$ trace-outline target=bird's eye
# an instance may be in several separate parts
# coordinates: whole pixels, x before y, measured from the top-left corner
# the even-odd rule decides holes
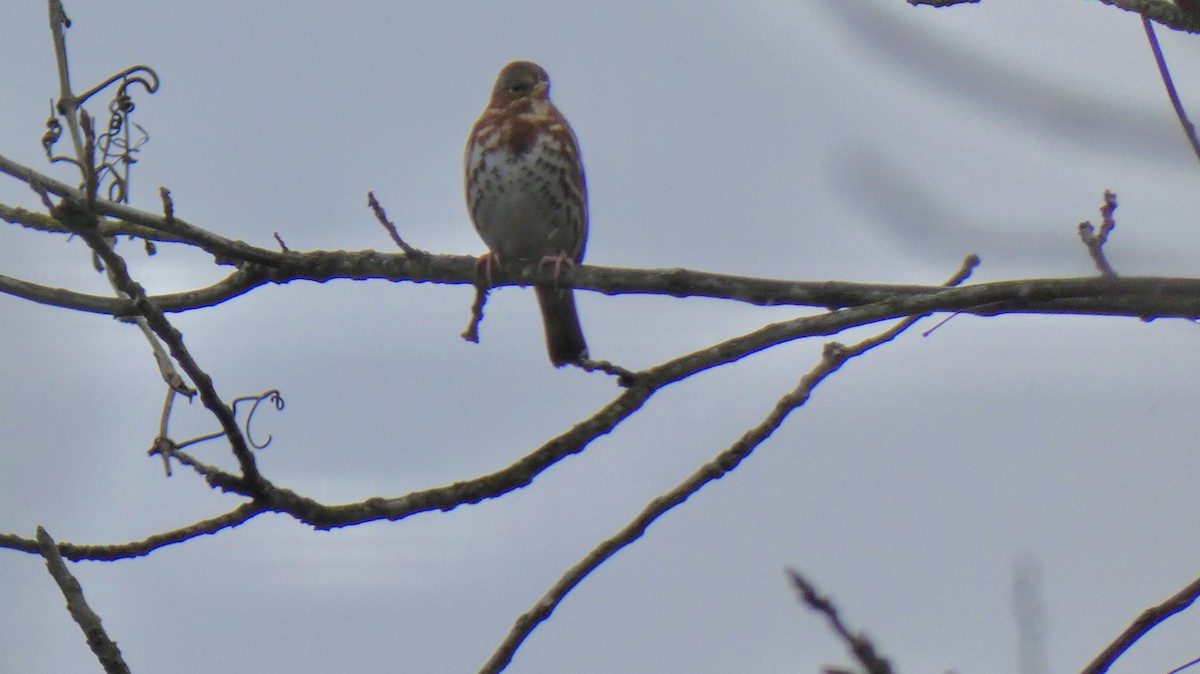
[[[530,88],[527,84],[523,83],[512,83],[508,88],[508,92],[515,94],[524,94],[529,92]]]

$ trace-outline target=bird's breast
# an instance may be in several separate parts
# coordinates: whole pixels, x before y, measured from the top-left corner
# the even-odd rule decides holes
[[[502,257],[530,260],[561,253],[576,257],[582,254],[582,237],[586,232],[586,207],[581,190],[575,186],[582,178],[572,146],[565,145],[557,134],[539,132],[537,126],[531,134],[516,119],[512,124],[480,129],[484,132],[468,151],[466,171],[468,206],[477,229],[489,248],[500,253]]]

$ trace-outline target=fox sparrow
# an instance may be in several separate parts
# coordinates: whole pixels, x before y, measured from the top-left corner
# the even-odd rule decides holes
[[[553,265],[556,271],[582,261],[587,235],[587,206],[585,182],[577,141],[569,124],[548,98],[549,80],[545,70],[533,62],[519,61],[504,66],[497,79],[487,107],[472,129],[466,149],[465,162],[466,200],[473,224],[490,251],[479,259],[488,271],[492,265],[508,261],[533,262]],[[571,288],[535,287],[541,309],[550,360],[557,367],[585,359],[588,355]]]

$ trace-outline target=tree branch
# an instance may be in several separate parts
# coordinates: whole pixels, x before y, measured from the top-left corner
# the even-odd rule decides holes
[[[832,630],[847,646],[851,653],[868,674],[895,674],[888,660],[879,655],[872,641],[863,634],[854,634],[844,623],[831,600],[819,594],[814,586],[798,572],[788,568],[787,573],[793,585],[801,596],[801,600],[813,610],[825,616]]]
[[[803,306],[839,309],[892,300],[904,301],[919,297],[936,298],[929,311],[957,311],[985,316],[1013,313],[1085,314],[1114,316],[1200,318],[1200,279],[1156,277],[1093,278],[1050,278],[995,282],[969,286],[971,290],[989,298],[989,305],[963,306],[956,298],[962,293],[936,286],[769,279],[678,269],[634,269],[581,264],[559,279],[560,284],[610,295],[643,294],[723,299],[763,306]],[[214,306],[266,284],[285,284],[295,281],[368,280],[465,285],[473,285],[475,257],[463,255],[431,255],[420,257],[370,251],[286,252],[273,267],[247,263],[212,287],[148,297],[163,312],[174,313]],[[137,313],[129,300],[80,293],[0,275],[0,292],[44,304],[93,313],[127,316]],[[554,284],[553,271],[532,267],[496,272],[495,287]]]
[[[1162,80],[1177,117],[1195,155],[1200,159],[1200,140],[1197,136],[1196,128],[1191,122],[1179,97],[1160,45],[1150,19],[1144,14],[1142,18],[1144,30]]]
[[[160,548],[183,542],[202,535],[213,534],[224,529],[237,526],[266,511],[259,504],[246,503],[225,514],[170,531],[154,534],[142,540],[120,544],[85,544],[59,543],[55,544],[62,556],[73,561],[112,561],[144,556]],[[41,551],[38,542],[13,534],[0,534],[0,548],[37,554]]]
[[[1200,595],[1200,578],[1197,578],[1171,597],[1159,605],[1148,608],[1131,624],[1090,663],[1082,670],[1080,674],[1102,674],[1108,671],[1112,664],[1137,641],[1156,626],[1172,616],[1186,609],[1193,604]]]
[[[0,219],[29,229],[48,233],[71,234],[72,232],[48,215],[0,203]],[[101,219],[99,226],[101,233],[106,236],[125,235],[151,241],[170,243],[188,243],[181,238],[146,227],[117,220]]]
[[[116,644],[111,640],[102,626],[100,617],[89,607],[83,595],[81,586],[68,569],[53,540],[43,527],[39,526],[37,530],[37,539],[39,551],[45,559],[49,572],[58,585],[66,600],[68,610],[83,632],[89,646],[108,674],[129,674],[130,670],[124,661]]]

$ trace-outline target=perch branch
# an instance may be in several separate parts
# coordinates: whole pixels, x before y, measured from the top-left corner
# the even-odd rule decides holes
[[[1140,317],[1200,318],[1200,279],[1155,277],[1030,279],[980,284],[952,290],[937,286],[767,279],[680,269],[635,269],[589,265],[577,266],[568,285],[609,295],[642,294],[722,299],[762,306],[806,306],[835,309],[927,297],[945,301],[932,311],[954,310],[984,316],[1017,313],[1079,314]],[[165,312],[174,313],[215,306],[263,285],[301,281],[362,280],[469,285],[477,284],[476,257],[461,255],[430,255],[419,261],[402,254],[387,254],[369,250],[292,252],[272,266],[243,262],[237,271],[211,286],[183,292],[151,296],[150,300]],[[0,292],[52,306],[121,317],[137,313],[128,300],[71,291],[0,275]],[[499,272],[494,282],[497,286],[553,283],[552,271],[533,267]],[[955,300],[965,291],[989,296],[988,304],[962,305]]]

